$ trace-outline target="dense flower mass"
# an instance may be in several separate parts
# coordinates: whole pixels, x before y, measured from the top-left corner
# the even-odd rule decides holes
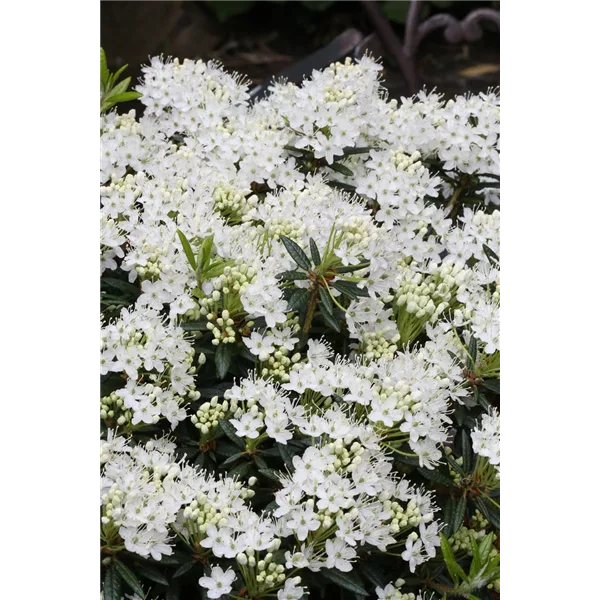
[[[113,111],[101,114],[101,529],[105,600],[130,592],[160,597],[197,597],[199,584],[207,597],[300,599],[304,594],[339,594],[338,588],[381,600],[421,600],[450,596],[499,598],[499,376],[500,372],[499,97],[495,92],[446,100],[434,92],[390,101],[382,85],[380,64],[368,57],[334,64],[299,84],[275,83],[266,98],[252,103],[246,82],[214,63],[156,57],[144,69],[138,90],[145,108],[143,116]]]

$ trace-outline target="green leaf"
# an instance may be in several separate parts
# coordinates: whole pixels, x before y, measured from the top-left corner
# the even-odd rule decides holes
[[[143,577],[151,581],[167,586],[170,585],[168,581],[160,571],[156,568],[148,564],[140,564],[135,570]]]
[[[111,91],[108,98],[112,101],[114,101],[114,97],[126,92],[131,80],[131,77],[128,77],[115,86]]]
[[[477,350],[478,352],[477,344],[477,340],[472,333],[470,340],[468,348],[469,360],[469,366],[471,369],[475,368],[476,363],[477,359]]]
[[[353,272],[357,270],[364,269],[370,265],[370,261],[367,261],[354,265],[343,266],[335,269],[335,272],[342,274],[347,273]]]
[[[313,238],[312,237],[309,239],[309,243],[311,255],[312,260],[315,266],[319,266],[321,263],[321,257],[317,246]]]
[[[307,275],[305,272],[297,271],[285,271],[276,276],[280,279],[284,281],[305,280],[307,279]]]
[[[292,471],[294,467],[293,466],[292,457],[289,452],[286,446],[282,444],[278,444],[278,449],[281,457],[285,465]]]
[[[206,323],[203,321],[188,321],[186,322],[182,322],[178,325],[185,331],[207,331]]]
[[[462,494],[464,495],[457,501],[455,510],[453,516],[452,515],[451,532],[453,534],[459,530],[463,523],[466,511],[466,505],[467,503],[466,494]]]
[[[202,279],[210,279],[222,275],[226,267],[234,264],[236,262],[232,259],[227,259],[229,260],[217,261],[213,262],[212,264],[201,271],[200,266],[197,270],[197,275],[201,275]]]
[[[348,573],[342,572],[337,569],[325,569],[320,571],[321,575],[325,578],[338,586],[360,595],[365,596],[369,595],[367,591],[362,586],[362,582],[353,570]]]
[[[123,72],[128,68],[128,64],[125,64],[119,68],[112,76],[111,83],[115,83]]]
[[[230,344],[220,343],[217,347],[215,354],[216,375],[220,379],[224,379],[231,365],[234,351],[234,345]]]
[[[475,498],[475,503],[481,512],[484,516],[496,529],[500,530],[500,520],[498,512],[493,508],[486,503],[482,498]]]
[[[179,577],[183,575],[189,571],[195,566],[196,562],[195,560],[192,560],[186,563],[185,563],[176,570],[173,574],[173,578],[175,578]]]
[[[363,288],[359,288],[357,283],[344,281],[338,279],[331,285],[347,296],[354,300],[360,297],[368,297],[368,291]]]
[[[113,561],[114,564],[121,577],[130,588],[133,592],[141,597],[144,597],[145,593],[135,573],[119,560],[115,558]]]
[[[332,300],[327,289],[323,288],[324,287],[319,287],[319,296],[324,307],[329,313],[333,315],[334,305]]]
[[[236,476],[240,478],[243,477],[249,473],[251,469],[250,463],[246,462],[241,464],[230,470],[227,474],[228,477],[234,477]]]
[[[108,83],[109,72],[107,64],[106,56],[103,48],[100,48],[100,78],[102,89],[105,90]]]
[[[292,311],[296,311],[302,307],[306,305],[309,300],[311,295],[309,291],[304,289],[299,288],[293,292],[288,301],[288,310]]]
[[[366,147],[345,147],[343,150],[344,156],[348,156],[352,155],[368,153],[372,150],[376,150],[377,148],[373,146],[368,146]]]
[[[214,240],[214,235],[211,235],[204,239],[202,243],[199,251],[201,258],[199,262],[202,269],[204,269],[210,262]]]
[[[305,149],[296,148],[292,146],[288,145],[284,145],[283,148],[289,151],[293,152],[297,152],[306,155],[304,156],[309,156],[313,154],[312,151]]]
[[[454,483],[452,479],[448,476],[435,469],[431,470],[419,467],[418,466],[417,470],[423,477],[441,485],[447,487],[453,487]]]
[[[267,478],[278,483],[281,483],[280,477],[278,476],[278,472],[273,469],[267,468],[269,469],[259,469],[259,473],[261,474]]]
[[[177,233],[183,248],[185,254],[193,270],[196,271],[197,265],[193,250],[188,240],[184,234],[178,228]]]
[[[353,193],[356,191],[356,187],[346,183],[337,181],[326,181],[327,185],[335,189],[338,189],[344,191]]]
[[[463,460],[463,468],[465,473],[470,474],[472,470],[473,464],[473,454],[472,449],[471,438],[469,433],[466,429],[462,429],[460,433],[461,453]]]
[[[114,104],[134,100],[139,98],[143,95],[138,92],[132,91],[124,92],[116,95],[111,94],[109,100]]]
[[[483,539],[480,543],[478,550],[481,560],[482,564],[485,564],[487,561],[492,548],[493,540],[493,533],[488,533]]]
[[[122,292],[127,295],[130,295],[136,298],[142,293],[139,287],[133,284],[123,280],[115,278],[107,277],[103,277],[101,280],[101,284],[105,284]]]
[[[321,315],[326,323],[328,325],[337,332],[341,332],[341,329],[339,323],[334,316],[334,314],[329,312],[325,304],[321,304]]]
[[[104,600],[122,600],[122,580],[120,575],[115,566],[110,566],[105,574],[103,590],[104,594]]]
[[[469,579],[471,579],[478,573],[481,568],[482,562],[478,544],[473,531],[469,531],[469,537],[472,554],[472,560],[469,572]]]
[[[354,175],[352,171],[347,167],[339,162],[335,162],[334,164],[328,165],[332,170],[340,173],[346,176],[350,176],[350,177]]]
[[[255,454],[254,457],[254,461],[256,465],[259,469],[269,469],[268,465],[264,459],[259,456],[260,455]]]
[[[227,465],[232,464],[238,460],[240,458],[245,455],[245,452],[241,452],[233,455],[228,458],[224,461],[220,463],[221,468],[222,467]]]
[[[468,580],[466,574],[457,562],[451,547],[446,537],[443,532],[440,532],[441,549],[445,564],[455,584],[458,583],[458,577],[460,576],[464,581]]]
[[[491,391],[497,394],[500,394],[500,380],[498,379],[485,379],[487,380],[483,380],[482,387]]]
[[[500,261],[500,260],[498,256],[489,246],[484,243],[483,248],[484,252],[490,261],[490,262],[493,266],[494,264],[499,265]]]
[[[230,422],[224,419],[219,420],[219,425],[221,429],[228,438],[237,446],[241,449],[245,450],[245,443],[242,439],[237,436],[235,428],[231,424]]]
[[[286,249],[289,254],[299,267],[307,271],[311,269],[310,261],[304,252],[296,242],[285,236],[281,236],[280,239],[284,245]]]

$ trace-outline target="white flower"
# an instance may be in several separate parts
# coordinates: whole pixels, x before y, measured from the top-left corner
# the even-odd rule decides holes
[[[217,599],[224,595],[228,594],[233,589],[231,585],[236,578],[235,574],[231,568],[229,568],[224,572],[221,567],[217,566],[211,568],[211,572],[210,577],[203,577],[199,579],[199,584],[207,590],[207,596],[212,599]]]

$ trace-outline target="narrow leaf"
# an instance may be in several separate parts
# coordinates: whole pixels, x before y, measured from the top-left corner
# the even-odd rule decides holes
[[[285,271],[276,276],[280,279],[284,281],[303,280],[307,280],[307,275],[305,272],[297,271]]]
[[[192,560],[180,566],[175,572],[174,571],[173,578],[175,578],[180,577],[189,571],[195,566],[196,562]]]
[[[498,379],[485,379],[481,385],[485,388],[497,394],[500,394],[500,380]]]
[[[232,442],[241,449],[245,449],[245,443],[242,439],[237,436],[236,431],[229,421],[223,419],[219,421],[219,425],[221,429],[224,433],[230,440]]]
[[[288,301],[288,310],[293,311],[297,311],[302,307],[306,305],[310,298],[310,292],[307,290],[299,288],[293,292]]]
[[[328,290],[322,287],[319,287],[319,296],[324,308],[331,314],[333,315],[334,307],[333,302],[330,296]]]
[[[122,596],[122,580],[120,575],[114,565],[108,568],[105,576],[103,589],[104,595],[104,600],[121,600]]]
[[[484,252],[492,264],[499,264],[500,260],[498,256],[488,245],[484,244],[483,243],[483,248]]]
[[[356,271],[367,267],[370,265],[370,261],[366,261],[360,263],[356,265],[353,265],[343,266],[335,269],[336,272],[342,274]]]
[[[130,587],[133,592],[141,597],[144,597],[145,593],[135,573],[124,564],[117,559],[113,559],[114,564],[121,577],[126,584]]]
[[[150,565],[146,564],[140,564],[135,570],[143,577],[151,581],[167,586],[170,585],[168,581],[160,571],[156,568]]]
[[[325,578],[338,586],[360,595],[367,596],[370,594],[362,587],[362,583],[352,570],[348,573],[342,572],[337,569],[325,569],[320,571],[321,575]]]
[[[226,375],[231,365],[234,349],[232,344],[220,343],[217,347],[215,354],[216,375],[219,379],[223,379]]]
[[[192,268],[195,272],[197,265],[195,258],[194,253],[190,244],[185,235],[178,228],[177,233],[183,248],[185,254]]]
[[[103,89],[105,89],[108,82],[109,72],[107,64],[106,56],[103,48],[100,48],[100,78],[101,84]]]
[[[473,464],[473,454],[472,449],[471,438],[469,433],[466,429],[462,429],[460,433],[461,453],[463,460],[463,468],[465,473],[470,474],[472,470]]]
[[[451,533],[453,534],[457,532],[460,528],[463,523],[465,515],[467,502],[466,495],[463,495],[457,502],[455,511],[453,515],[453,520],[451,526]]]
[[[246,454],[244,452],[240,452],[233,455],[226,459],[225,461],[221,462],[219,466],[225,466],[231,464],[235,462],[240,458]]]
[[[307,271],[311,269],[310,261],[304,252],[296,242],[285,236],[281,236],[280,239],[284,245],[287,251],[295,262],[303,269]]]
[[[417,470],[423,477],[432,481],[440,485],[447,487],[453,487],[454,483],[452,479],[448,476],[441,472],[437,470],[431,470],[419,467],[418,466]]]
[[[311,255],[312,260],[315,266],[319,266],[321,263],[321,257],[317,246],[313,238],[312,237],[309,239],[309,243]]]
[[[328,165],[332,170],[340,173],[346,176],[350,176],[350,177],[354,175],[352,171],[349,168],[342,164],[338,162]]]

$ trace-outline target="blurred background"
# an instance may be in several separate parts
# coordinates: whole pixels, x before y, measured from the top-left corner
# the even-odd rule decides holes
[[[257,86],[329,43],[351,27],[366,37],[375,31],[372,11],[362,1],[301,1],[279,0],[265,1],[243,0],[221,1],[117,1],[101,0],[101,42],[112,70],[129,63],[126,75],[132,75],[132,82],[137,82],[141,66],[148,62],[148,57],[162,53],[166,56],[208,60],[218,58],[228,70],[244,74]],[[449,43],[445,38],[444,29],[437,29],[424,38],[414,55],[418,89],[424,87],[453,95],[483,91],[500,84],[500,42],[499,25],[486,21],[481,23],[482,34],[480,39],[467,43]],[[386,54],[378,36],[374,34],[364,46],[376,56],[383,56],[384,78],[391,97],[411,95],[413,91],[390,53]],[[499,10],[499,2],[453,1],[436,0],[421,2],[420,21],[445,13],[460,21],[474,10],[482,8]],[[378,12],[402,44],[410,1],[384,1],[375,3]],[[321,69],[325,64],[312,66]]]

